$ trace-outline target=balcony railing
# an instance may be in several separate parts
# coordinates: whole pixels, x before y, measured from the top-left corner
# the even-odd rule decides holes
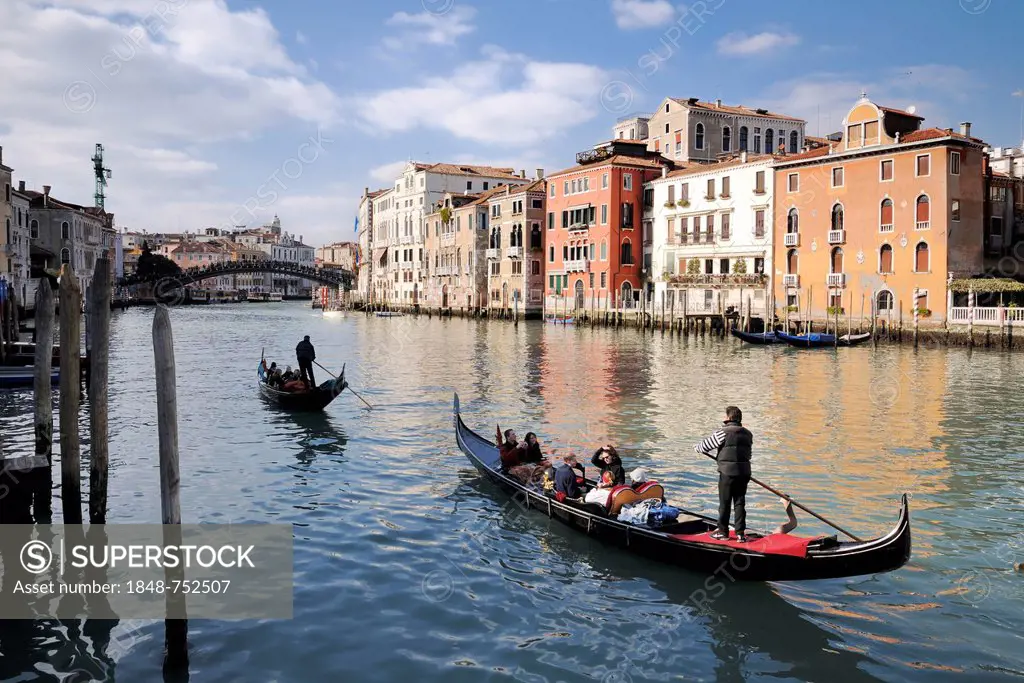
[[[799,287],[799,274],[785,274],[783,277],[783,283],[785,287]]]
[[[830,230],[828,234],[828,244],[843,244],[845,241],[845,230]]]
[[[575,260],[570,260],[565,262],[565,273],[576,272],[589,272],[589,259],[577,259]]]
[[[881,223],[880,226],[880,232],[885,233],[889,233],[894,231],[894,227],[892,223]]]
[[[743,274],[687,274],[675,275],[670,278],[669,282],[673,284],[698,285],[725,285],[748,286],[764,286],[767,277],[761,273]]]
[[[798,232],[794,232],[792,233],[786,233],[784,236],[784,246],[789,247],[798,247],[800,242],[800,236]]]
[[[519,246],[515,246],[507,248],[506,253],[507,257],[511,259],[521,259],[523,256],[523,247]]]
[[[440,243],[444,246],[452,245],[455,241],[455,232],[449,232],[447,233],[442,233],[440,237]]]
[[[399,242],[401,244],[411,244],[414,239],[413,235],[401,235]]]
[[[571,232],[578,231],[585,231],[589,230],[590,224],[588,223],[573,223],[568,226],[567,230]]]
[[[501,258],[501,248],[488,248],[486,251],[486,258],[489,260],[497,260]]]
[[[845,287],[846,281],[845,273],[830,273],[827,277],[827,287]]]
[[[926,230],[930,228],[930,221],[917,221],[915,226],[917,230]]]

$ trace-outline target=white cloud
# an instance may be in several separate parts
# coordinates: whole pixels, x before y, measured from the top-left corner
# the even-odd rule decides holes
[[[216,206],[244,202],[251,190],[242,193],[212,184],[212,172],[225,179],[251,170],[252,160],[232,161],[220,144],[253,140],[267,131],[298,127],[296,146],[318,127],[340,122],[342,101],[323,83],[310,76],[306,67],[290,59],[268,14],[260,9],[233,11],[221,0],[2,0],[0,8],[0,90],[0,106],[6,161],[30,187],[52,184],[54,195],[72,202],[90,203],[93,180],[90,159],[96,141],[106,145],[108,166],[114,170],[107,203],[118,224],[151,230],[184,229],[222,222],[222,215],[196,214],[182,209],[184,199],[202,193]],[[292,192],[317,193],[311,172]],[[243,146],[230,148],[234,153],[259,152]],[[282,161],[276,159],[266,168],[269,175]]]
[[[476,28],[472,21],[477,13],[475,8],[458,4],[446,13],[423,12],[412,14],[402,11],[395,13],[384,23],[398,29],[398,34],[385,37],[383,43],[387,49],[395,51],[414,48],[421,45],[448,46],[455,45],[460,38],[473,32]]]
[[[406,161],[396,161],[380,165],[370,170],[369,177],[381,183],[386,187],[394,183],[404,169],[408,162]]]
[[[676,15],[676,9],[666,0],[612,0],[611,7],[617,26],[621,29],[627,30],[659,27],[672,22]]]
[[[598,115],[601,111],[598,100],[602,87],[609,82],[608,76],[601,68],[579,63],[539,62],[492,47],[485,47],[479,61],[464,64],[448,75],[428,78],[418,85],[364,94],[355,99],[352,104],[367,126],[378,132],[403,132],[419,128],[443,130],[459,138],[485,144],[516,146],[554,139],[565,131]]]
[[[750,35],[743,32],[734,32],[726,35],[717,41],[717,49],[720,54],[744,56],[767,53],[776,50],[797,45],[800,41],[800,37],[790,33],[766,32]]]
[[[296,31],[296,42],[303,45],[308,44],[308,37],[301,31]]]

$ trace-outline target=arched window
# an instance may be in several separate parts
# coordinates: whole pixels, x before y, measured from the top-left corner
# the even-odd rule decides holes
[[[748,126],[741,126],[739,134],[739,147],[740,151],[748,151]]]
[[[837,203],[833,207],[831,215],[831,230],[843,230],[843,213],[844,213],[842,205]]]
[[[772,154],[773,152],[774,134],[773,129],[766,129],[765,137],[765,141],[764,152],[767,154]]]
[[[704,135],[705,129],[702,123],[698,122],[695,127],[695,144],[694,142],[695,149],[702,150],[704,149]]]
[[[930,209],[929,200],[926,195],[920,195],[916,201],[916,230],[928,229],[930,224]]]
[[[798,153],[798,144],[799,140],[797,131],[790,131],[789,138],[789,153]]]
[[[799,230],[799,220],[797,208],[791,208],[787,217],[787,233],[797,233]]]
[[[589,243],[589,258],[591,261],[595,260],[596,254],[596,245],[593,243]]]
[[[624,307],[631,307],[633,299],[632,288],[631,284],[628,282],[624,282],[621,288],[621,302]]]
[[[630,240],[626,238],[621,245],[621,258],[620,263],[623,265],[633,265],[633,261],[632,246]]]
[[[881,246],[879,256],[879,272],[883,274],[893,273],[893,250],[891,245],[885,244]]]
[[[61,253],[61,264],[69,264],[71,259],[70,249],[66,248],[62,248]]]
[[[30,234],[32,239],[38,239],[39,236],[38,221],[34,219],[30,221]]]
[[[796,249],[790,249],[787,254],[787,274],[796,274],[798,271],[798,254]]]
[[[64,220],[61,225],[62,240],[70,240],[70,227],[68,222]]]
[[[607,242],[603,240],[600,247],[600,261],[607,261]]]
[[[893,227],[893,203],[891,199],[887,198],[881,202],[880,211],[880,231],[887,232],[892,231]]]
[[[531,249],[542,249],[542,233],[539,224],[534,223],[532,227],[531,234]]]
[[[917,244],[915,251],[915,272],[923,273],[929,271],[930,267],[929,247],[924,241]]]
[[[830,265],[830,272],[834,274],[841,273],[843,272],[843,261],[844,259],[842,247],[834,247],[831,252]]]
[[[731,128],[728,126],[724,126],[722,132],[722,151],[727,152],[731,151]]]
[[[888,312],[893,310],[894,298],[891,292],[887,290],[883,290],[878,292],[876,299],[876,311],[880,313],[883,312]]]

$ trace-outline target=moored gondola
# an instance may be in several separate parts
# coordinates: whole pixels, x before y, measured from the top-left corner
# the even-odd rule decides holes
[[[266,370],[264,362],[261,358],[257,371],[257,386],[262,396],[269,401],[285,409],[306,412],[311,412],[323,410],[329,404],[348,387],[345,377],[344,367],[339,375],[322,383],[317,387],[306,391],[294,392],[282,391],[268,385],[266,381]]]
[[[473,465],[486,477],[527,507],[557,519],[586,534],[639,555],[676,565],[690,570],[712,574],[724,572],[737,579],[759,581],[785,581],[835,578],[879,573],[896,569],[904,565],[911,555],[911,536],[907,496],[903,494],[897,523],[887,534],[871,540],[852,542],[839,541],[835,536],[801,537],[778,533],[758,537],[748,533],[749,542],[739,543],[733,540],[713,540],[709,534],[715,527],[714,519],[683,510],[675,523],[656,527],[629,524],[596,511],[593,506],[565,501],[561,502],[502,473],[497,446],[465,426],[460,414],[458,394],[454,398],[454,425],[457,444]]]
[[[828,348],[838,346],[855,346],[868,341],[871,337],[871,333],[842,335],[837,338],[834,334],[815,333],[800,335],[791,335],[777,330],[776,337],[780,340],[796,348]]]
[[[745,342],[753,344],[762,345],[782,343],[782,340],[777,337],[775,331],[770,331],[758,333],[751,333],[745,332],[735,329],[730,331],[733,336]]]

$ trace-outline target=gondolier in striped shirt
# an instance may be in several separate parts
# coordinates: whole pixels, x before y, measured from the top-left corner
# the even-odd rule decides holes
[[[718,528],[710,537],[721,540],[729,538],[729,520],[731,507],[735,507],[735,527],[738,541],[745,542],[745,496],[751,476],[750,462],[752,447],[752,433],[742,426],[742,412],[737,406],[728,406],[723,427],[694,447],[695,452],[712,457],[718,462],[719,480],[719,511]]]

